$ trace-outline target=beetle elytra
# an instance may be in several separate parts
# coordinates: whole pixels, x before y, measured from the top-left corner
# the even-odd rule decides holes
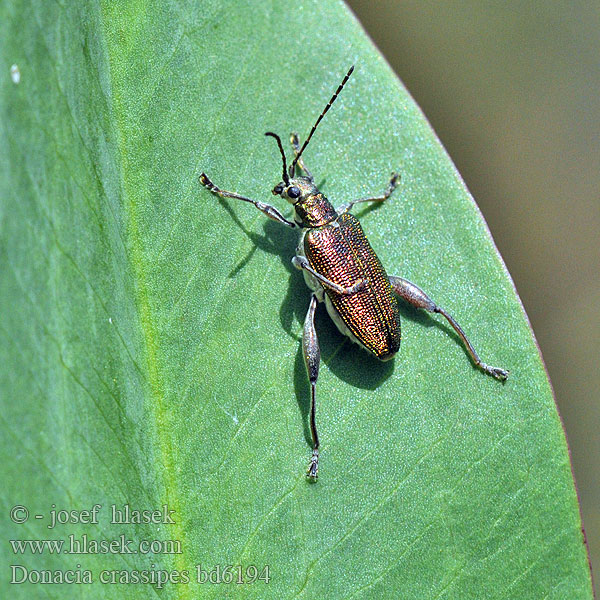
[[[204,172],[199,177],[200,183],[213,193],[223,198],[232,198],[251,203],[268,217],[290,228],[299,228],[301,233],[296,255],[292,259],[293,265],[302,271],[306,282],[312,293],[303,331],[303,353],[311,389],[310,424],[313,450],[306,475],[313,481],[317,479],[319,456],[319,439],[316,426],[316,389],[320,360],[319,342],[314,324],[314,315],[318,303],[324,302],[328,312],[341,333],[381,360],[389,360],[398,352],[400,344],[400,319],[396,296],[416,307],[432,313],[439,313],[447,320],[463,342],[472,360],[483,372],[501,380],[507,379],[508,371],[483,363],[462,329],[450,314],[436,304],[416,285],[401,277],[389,276],[368,241],[359,222],[349,211],[356,203],[371,202],[383,202],[391,196],[398,184],[399,174],[393,173],[383,195],[354,200],[336,209],[319,190],[310,171],[303,162],[302,155],[322,119],[330,108],[354,71],[352,66],[313,126],[302,147],[296,134],[290,134],[295,157],[288,169],[285,152],[280,137],[272,132],[265,133],[276,140],[283,162],[282,180],[273,188],[272,193],[285,199],[294,206],[293,221],[286,219],[278,209],[272,206],[217,187]],[[297,166],[305,175],[296,176]]]

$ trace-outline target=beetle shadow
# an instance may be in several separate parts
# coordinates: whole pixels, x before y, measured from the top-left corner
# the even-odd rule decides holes
[[[279,308],[280,323],[284,331],[298,343],[294,366],[294,389],[302,420],[304,436],[308,445],[312,448],[312,438],[309,426],[309,417],[311,398],[310,385],[305,368],[302,345],[302,331],[296,334],[294,322],[303,324],[310,304],[310,292],[305,283],[303,273],[292,265],[291,259],[296,253],[298,238],[297,232],[283,231],[286,236],[284,241],[281,230],[285,228],[272,221],[267,221],[264,225],[265,234],[263,240],[281,260],[290,275],[287,292]],[[339,379],[356,388],[374,390],[393,373],[394,361],[382,362],[371,355],[340,333],[328,314],[324,304],[320,303],[317,307],[314,321],[321,353],[321,372],[325,365]],[[326,391],[317,381],[316,392],[317,411],[320,400],[326,397]]]
[[[278,256],[285,263],[283,259],[286,252],[290,252],[290,262],[294,252],[296,235],[291,230],[268,219],[264,224],[265,235],[261,235],[249,230],[240,219],[230,204],[223,199],[219,197],[218,200],[222,207],[226,210],[233,221],[238,227],[252,242],[252,247],[246,256],[233,268],[229,274],[229,278],[235,278],[249,263],[259,248],[269,254]],[[290,265],[285,267],[291,272],[291,261]]]
[[[220,197],[219,202],[229,214],[233,221],[252,242],[252,247],[244,258],[229,272],[229,278],[233,278],[249,264],[258,248],[278,258],[290,276],[285,297],[279,309],[279,316],[281,324],[285,332],[296,341],[301,342],[301,336],[293,331],[294,319],[302,324],[309,306],[310,294],[304,282],[303,274],[292,265],[291,261],[296,252],[298,241],[298,232],[268,219],[263,222],[263,235],[249,230],[236,214],[233,208]]]
[[[374,357],[342,335],[328,315],[324,305],[319,303],[315,316],[315,326],[321,352],[321,373],[324,366],[338,378],[355,388],[374,390],[391,375],[394,369],[394,361],[383,362]],[[310,386],[305,367],[301,339],[295,356],[294,377],[294,388],[303,423],[304,435],[308,445],[312,447],[312,441],[309,425],[309,417],[311,397]],[[327,390],[317,382],[316,391],[316,403],[318,412],[320,402],[327,397]]]

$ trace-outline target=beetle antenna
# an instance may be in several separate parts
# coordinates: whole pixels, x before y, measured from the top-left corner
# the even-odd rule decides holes
[[[289,178],[288,174],[286,158],[280,137],[276,134],[272,132],[266,132],[264,136],[269,136],[275,138],[277,142],[282,158],[283,164],[283,179],[286,185],[289,185]]]
[[[289,171],[289,176],[294,177],[295,169],[297,163],[315,131],[322,119],[328,111],[337,97],[338,96],[350,77],[354,69],[354,65],[352,65],[325,108],[320,115],[311,130],[308,136],[290,166]]]

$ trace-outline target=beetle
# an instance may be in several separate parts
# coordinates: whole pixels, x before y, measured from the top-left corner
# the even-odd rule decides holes
[[[319,372],[320,352],[314,317],[317,305],[324,302],[329,314],[341,333],[382,361],[391,360],[399,350],[401,337],[399,310],[395,295],[417,308],[433,313],[439,313],[447,320],[464,344],[474,364],[485,373],[503,381],[508,377],[508,370],[484,364],[460,326],[450,314],[431,300],[423,290],[406,279],[388,275],[368,240],[358,220],[349,211],[355,204],[367,202],[383,202],[390,197],[398,185],[399,175],[393,172],[386,190],[379,196],[356,199],[336,209],[317,187],[313,175],[303,162],[302,155],[321,121],[340,93],[354,70],[352,66],[317,119],[304,143],[300,146],[298,135],[292,132],[290,139],[294,152],[294,159],[288,167],[281,139],[275,132],[265,132],[276,140],[282,159],[283,166],[282,179],[272,190],[272,194],[288,201],[293,207],[293,221],[286,219],[278,209],[273,206],[218,188],[204,172],[199,175],[200,184],[219,197],[236,199],[251,203],[268,217],[288,227],[300,229],[300,240],[292,264],[303,272],[305,281],[312,293],[304,324],[302,342],[304,359],[311,388],[310,423],[313,449],[307,472],[309,478],[315,482],[318,475],[319,453],[319,440],[316,424],[316,386]],[[297,166],[305,175],[296,176]]]

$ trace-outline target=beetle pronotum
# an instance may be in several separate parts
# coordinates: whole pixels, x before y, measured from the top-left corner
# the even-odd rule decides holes
[[[312,293],[303,331],[303,353],[311,389],[310,426],[313,444],[313,452],[306,475],[315,481],[318,475],[319,441],[316,425],[316,389],[320,360],[320,350],[314,323],[315,310],[318,303],[324,302],[329,314],[342,333],[381,360],[389,360],[398,352],[400,344],[400,320],[396,295],[413,306],[445,317],[464,344],[473,361],[483,372],[501,380],[507,379],[508,371],[483,363],[462,329],[452,316],[432,301],[419,287],[405,279],[388,275],[368,241],[359,222],[349,211],[356,203],[371,202],[382,202],[389,198],[397,186],[400,175],[393,173],[385,192],[379,196],[356,199],[336,209],[318,189],[311,173],[302,160],[302,155],[322,119],[330,108],[353,72],[351,67],[313,126],[301,147],[296,133],[290,135],[295,157],[288,168],[285,153],[280,137],[272,132],[265,133],[276,140],[283,162],[282,180],[273,188],[272,193],[285,199],[294,206],[293,221],[288,220],[273,206],[219,188],[202,172],[199,178],[200,183],[213,193],[224,198],[232,198],[251,203],[268,217],[288,227],[300,229],[300,239],[296,254],[292,259],[293,266],[303,271],[305,281]],[[296,166],[301,169],[305,175],[296,177]]]

